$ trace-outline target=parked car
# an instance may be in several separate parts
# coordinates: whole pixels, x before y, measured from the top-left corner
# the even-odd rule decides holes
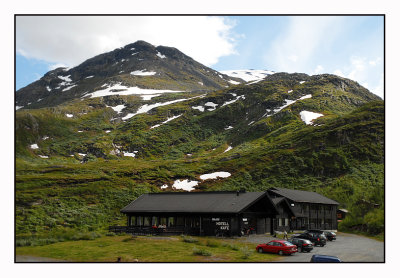
[[[306,232],[299,235],[294,236],[294,238],[300,238],[310,240],[315,246],[319,246],[318,245],[322,247],[326,245],[326,238],[323,234],[308,232]]]
[[[311,229],[303,231],[306,233],[306,232],[315,233],[322,234],[325,232],[323,230],[315,229]]]
[[[273,240],[265,244],[259,244],[256,248],[257,252],[261,253],[265,252],[272,253],[276,253],[280,255],[281,255],[285,254],[290,255],[297,252],[297,246],[285,240]]]
[[[325,231],[324,234],[329,241],[337,240],[336,239],[336,233],[329,231]]]
[[[310,252],[312,249],[313,251],[313,243],[310,241],[306,239],[292,237],[289,241],[288,239],[288,241],[297,246],[298,252],[304,252],[302,251]]]
[[[337,257],[336,256],[332,256],[324,255],[314,254],[311,259],[310,262],[317,262],[330,263],[334,263],[341,262],[341,260]]]

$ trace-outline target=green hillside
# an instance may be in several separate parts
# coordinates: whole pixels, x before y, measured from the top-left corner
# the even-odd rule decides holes
[[[16,114],[16,231],[19,245],[29,244],[29,237],[43,238],[41,242],[49,242],[66,239],[78,239],[92,232],[103,232],[109,225],[124,224],[126,220],[118,210],[143,193],[173,190],[173,181],[185,179],[199,182],[194,190],[234,190],[261,191],[273,186],[316,191],[339,202],[352,213],[340,226],[344,229],[356,229],[373,234],[383,233],[384,185],[384,105],[381,100],[353,81],[331,75],[279,74],[271,75],[259,83],[239,85],[208,93],[171,93],[145,100],[137,96],[115,96],[73,100],[58,106],[47,108],[19,110]],[[217,171],[229,172],[231,177],[201,181],[200,175]],[[323,114],[307,126],[299,115],[303,110]],[[161,103],[170,103],[131,117],[139,109]],[[118,113],[111,108],[124,104],[124,109]]]

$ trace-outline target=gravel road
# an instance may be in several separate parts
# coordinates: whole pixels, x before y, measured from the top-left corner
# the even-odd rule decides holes
[[[342,233],[338,233],[336,241],[330,241],[323,247],[316,247],[309,253],[296,253],[290,256],[283,256],[280,262],[309,262],[313,254],[333,255],[339,257],[344,262],[384,262],[384,242],[357,235]],[[275,238],[268,236],[264,236],[254,235],[243,239],[243,240],[257,244],[261,243],[265,243]]]

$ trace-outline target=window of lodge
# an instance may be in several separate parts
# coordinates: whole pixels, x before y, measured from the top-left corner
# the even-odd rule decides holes
[[[174,219],[175,221],[174,217],[168,217],[168,227],[169,227],[175,226],[175,222]]]
[[[150,226],[151,221],[151,217],[144,217],[143,226]]]

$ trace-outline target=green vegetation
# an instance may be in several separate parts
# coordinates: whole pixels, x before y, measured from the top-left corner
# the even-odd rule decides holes
[[[47,257],[74,262],[116,262],[119,256],[122,262],[245,262],[266,262],[279,260],[280,256],[275,254],[259,254],[253,251],[255,244],[236,241],[238,249],[236,250],[230,248],[229,243],[233,239],[214,239],[218,244],[214,247],[207,246],[207,239],[200,237],[196,238],[198,243],[189,243],[179,239],[179,237],[134,237],[123,235],[125,236],[102,237],[92,240],[82,242],[76,241],[61,242],[43,246],[36,246],[16,247],[16,255],[26,255],[42,257]]]
[[[16,111],[16,237],[18,246],[40,245],[71,240],[96,239],[96,234],[105,234],[109,225],[125,225],[126,218],[118,211],[143,193],[160,192],[162,185],[167,184],[169,190],[176,179],[199,180],[196,190],[234,190],[261,191],[274,186],[318,192],[337,201],[350,212],[339,228],[348,231],[357,231],[372,235],[382,235],[384,228],[384,107],[383,101],[375,101],[371,94],[351,83],[329,77],[310,80],[303,84],[292,78],[265,81],[209,93],[205,96],[156,108],[146,114],[140,114],[126,121],[111,120],[119,115],[108,107],[124,103],[126,113],[134,113],[140,105],[193,97],[191,93],[167,94],[145,101],[135,96],[118,96],[73,101],[58,107]],[[303,110],[319,112],[326,116],[314,120],[315,126],[305,125],[298,114]],[[300,100],[270,117],[265,116],[267,110],[282,106],[286,99],[296,100],[307,94],[312,94],[312,98]],[[232,174],[229,178],[201,181],[199,175],[216,171],[226,171]],[[218,103],[219,109],[201,112],[191,106],[203,106],[207,102]],[[239,252],[240,246],[217,246],[210,240],[205,246],[213,249],[226,248]],[[181,117],[155,128],[150,128],[177,114]],[[122,151],[137,152],[135,158],[121,156]],[[221,105],[236,98],[233,94],[244,97],[229,105]],[[39,149],[31,149],[30,144],[37,144]],[[66,113],[73,114],[73,118],[65,117]],[[39,154],[50,158],[40,158]],[[225,152],[232,145],[232,150]]]

